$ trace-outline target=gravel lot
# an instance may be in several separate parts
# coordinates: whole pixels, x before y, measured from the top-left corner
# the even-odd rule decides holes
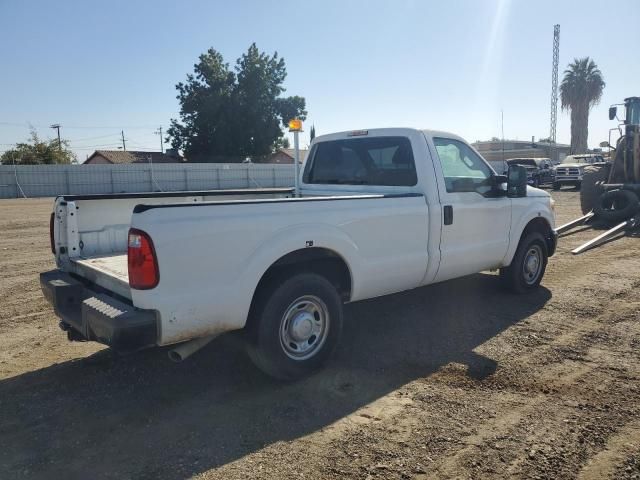
[[[561,239],[557,255],[551,259],[541,290],[522,297],[501,292],[495,274],[482,274],[348,306],[344,336],[337,355],[325,370],[297,384],[278,384],[263,375],[250,364],[236,335],[225,335],[181,365],[168,362],[165,350],[157,349],[121,357],[94,343],[69,343],[39,291],[38,273],[54,267],[48,243],[48,218],[52,199],[0,200],[0,478],[188,478],[416,478],[640,478],[640,238],[625,238],[577,257],[568,251],[595,234],[583,232]],[[579,215],[578,192],[555,192],[559,224]]]

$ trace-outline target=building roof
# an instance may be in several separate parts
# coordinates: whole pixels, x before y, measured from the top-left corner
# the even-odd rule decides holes
[[[502,150],[503,147],[506,150],[520,150],[538,148],[548,148],[552,145],[547,141],[536,141],[532,143],[530,140],[513,140],[505,139],[504,142],[501,140],[477,141],[470,144],[475,147],[477,150],[482,152],[487,151]],[[569,149],[571,145],[560,143],[556,143],[555,146],[558,149]]]
[[[97,150],[83,163],[89,163],[95,156],[101,156],[110,162],[114,164],[150,163],[175,163],[184,161],[182,157],[176,157],[160,152],[138,151],[106,150]]]
[[[295,149],[291,148],[282,148],[277,151],[279,151],[283,153],[293,159],[295,158]],[[308,150],[304,149],[299,149],[300,155],[300,160],[303,160],[307,154]]]

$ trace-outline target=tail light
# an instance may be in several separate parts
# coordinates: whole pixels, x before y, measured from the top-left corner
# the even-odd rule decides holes
[[[56,254],[55,241],[54,233],[55,219],[55,214],[56,213],[52,212],[50,218],[49,230],[50,242],[51,250],[54,255]]]
[[[152,240],[147,233],[137,229],[131,228],[128,235],[128,268],[129,284],[131,288],[142,290],[152,289],[157,286],[159,279],[159,272],[157,260]]]

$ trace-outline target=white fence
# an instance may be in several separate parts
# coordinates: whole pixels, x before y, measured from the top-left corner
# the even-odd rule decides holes
[[[256,164],[209,164],[152,164],[106,165],[44,165],[22,166],[0,165],[0,198],[36,197],[53,196],[67,194],[96,194],[177,191],[189,191],[243,188],[289,187],[294,185],[294,165]]]

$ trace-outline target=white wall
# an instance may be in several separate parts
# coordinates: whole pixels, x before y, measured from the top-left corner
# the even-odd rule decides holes
[[[0,198],[15,198],[24,196],[31,197],[39,197],[69,194],[94,194],[127,193],[159,191],[190,191],[243,188],[291,187],[294,182],[294,165],[260,164],[144,164],[138,165],[44,165],[22,166],[0,165]]]

